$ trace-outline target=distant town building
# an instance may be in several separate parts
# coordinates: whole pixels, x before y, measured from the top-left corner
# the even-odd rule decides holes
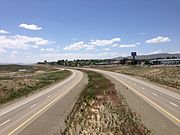
[[[157,65],[176,65],[180,64],[180,59],[152,59],[154,60],[150,60],[150,64]]]
[[[107,62],[101,62],[99,63],[95,63],[95,65],[109,65],[109,63]]]
[[[22,72],[26,72],[28,70],[24,69],[20,69],[17,71]]]
[[[120,65],[121,63],[121,61],[119,60],[115,60],[117,61],[110,61],[110,65]]]

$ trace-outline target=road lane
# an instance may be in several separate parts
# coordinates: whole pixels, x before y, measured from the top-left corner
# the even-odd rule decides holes
[[[173,122],[178,126],[180,127],[180,95],[169,90],[155,85],[144,81],[128,75],[125,75],[113,72],[100,70],[96,69],[87,69],[90,70],[102,73],[107,75],[117,80],[126,86],[136,94],[143,99],[161,113]]]
[[[27,98],[17,102],[0,110],[0,135],[17,134],[21,131],[34,120],[42,114],[52,106],[64,96],[80,82],[83,76],[81,72],[75,70],[71,70],[73,74],[67,79],[53,86],[32,95]]]

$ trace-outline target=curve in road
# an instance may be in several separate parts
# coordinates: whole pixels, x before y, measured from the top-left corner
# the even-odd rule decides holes
[[[12,135],[20,133],[22,130],[46,111],[63,97],[69,92],[82,80],[83,76],[83,75],[80,71],[69,69],[73,73],[70,77],[65,80],[46,89],[32,95],[27,98],[14,103],[0,110],[0,135]]]
[[[96,69],[92,69],[88,68],[88,70],[95,71],[109,76],[115,79],[127,87],[136,94],[144,100],[161,113],[173,122],[179,127],[180,127],[180,95],[169,90],[144,81],[131,76],[117,73],[113,72]]]

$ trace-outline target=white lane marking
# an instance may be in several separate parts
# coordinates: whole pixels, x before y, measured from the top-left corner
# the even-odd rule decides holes
[[[159,105],[154,102],[142,94],[132,87],[130,86],[126,83],[119,79],[118,79],[114,76],[111,74],[117,75],[119,76],[119,75],[112,72],[109,73],[112,73],[110,74],[106,71],[103,72],[103,70],[95,70],[93,71],[98,71],[98,72],[106,74],[107,72],[107,76],[108,75],[113,78],[117,80],[129,88],[131,89],[129,90],[131,90],[136,94],[147,102],[150,103],[150,104],[155,106],[168,115],[172,118],[177,122],[180,123],[180,119],[177,118],[173,115],[164,109]]]
[[[170,104],[176,107],[177,107],[179,106],[171,102],[169,102]]]
[[[29,107],[31,108],[35,106],[37,105],[35,104],[34,104]]]
[[[136,85],[136,83],[133,84]]]
[[[82,72],[79,71],[77,72],[80,72],[80,79],[73,85],[67,89],[65,90],[67,91],[65,91],[60,95],[54,99],[54,100],[47,104],[47,105],[37,112],[32,116],[29,118],[27,120],[17,127],[12,131],[7,135],[12,135],[13,134],[19,129],[24,126],[24,125],[35,117],[46,109],[51,105],[54,103],[55,103],[68,93],[69,93],[72,88],[74,87],[82,80],[83,76]]]
[[[155,96],[157,96],[157,94],[155,93],[151,93]]]
[[[52,96],[53,95],[50,95],[46,97],[48,97],[48,98]]]
[[[74,73],[74,71],[73,71],[69,69],[68,70],[72,71],[73,73],[73,74],[61,83],[56,85],[52,86],[54,88],[50,89],[46,90],[48,91],[41,91],[43,92],[36,95],[32,98],[30,98],[27,100],[19,104],[14,107],[9,108],[7,111],[3,111],[1,112],[0,110],[0,116],[1,116],[12,111],[17,108],[23,106],[23,105],[28,103],[36,99],[49,92],[53,90],[52,89],[58,88],[59,87],[71,80],[75,75],[77,73]]]
[[[146,88],[142,87],[140,87],[144,90]]]
[[[158,89],[158,86],[154,85],[152,83],[147,83],[147,82],[145,82],[146,81],[140,80],[138,79],[138,81],[140,81],[141,83],[143,82],[143,83],[145,83],[144,85],[146,85],[146,86],[164,94],[165,94],[174,98],[175,98],[177,99],[180,100],[180,97],[179,96],[177,97],[178,96],[173,95]],[[114,75],[123,76],[121,74],[118,73],[110,72],[110,73],[113,73]],[[133,78],[131,77],[131,78],[130,77],[128,78],[129,79],[133,80],[133,81],[136,81],[134,79],[136,79],[136,78]],[[160,89],[163,89],[163,88],[159,87]],[[149,84],[152,85],[152,86],[149,86]],[[152,86],[154,86],[152,87]],[[108,73],[108,72],[107,72]]]
[[[145,100],[146,101],[147,101],[152,104],[159,108],[160,110],[164,112],[168,115],[170,116],[179,123],[180,123],[180,119],[177,118],[173,115],[167,111],[157,104],[142,94],[132,87],[128,85],[128,84],[124,82],[119,79],[118,79],[112,75],[110,74],[106,74],[117,80],[129,88],[139,96]]]
[[[4,122],[0,124],[0,126],[2,126],[11,120],[12,119],[9,119]]]

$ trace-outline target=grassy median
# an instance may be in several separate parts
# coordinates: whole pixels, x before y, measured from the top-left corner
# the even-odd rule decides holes
[[[39,90],[44,87],[48,85],[64,79],[71,75],[71,72],[67,70],[61,70],[63,71],[56,70],[54,71],[47,71],[31,73],[19,73],[13,76],[4,76],[0,78],[0,89],[1,87],[0,94],[0,104],[2,104],[12,100],[15,99],[19,98],[23,96],[26,96],[36,90]]]
[[[98,73],[84,70],[87,74],[89,78],[89,82],[85,89],[82,91],[78,100],[76,103],[74,108],[70,115],[67,118],[65,122],[67,124],[66,129],[60,134],[65,135],[76,135],[74,134],[82,135],[89,134],[106,135],[142,135],[146,135],[151,134],[149,130],[145,127],[143,125],[140,118],[136,113],[131,111],[127,105],[123,97],[124,96],[118,96],[116,92],[114,84],[109,80],[107,79],[102,75]]]

